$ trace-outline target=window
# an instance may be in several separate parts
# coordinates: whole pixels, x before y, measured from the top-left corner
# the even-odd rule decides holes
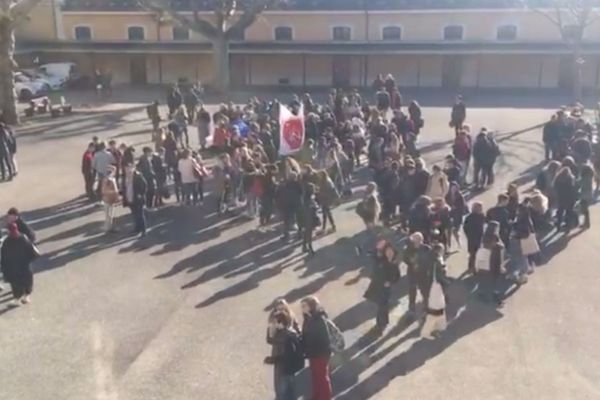
[[[350,41],[351,39],[351,27],[337,26],[333,28],[333,40],[344,41]]]
[[[463,27],[458,25],[453,25],[449,26],[444,27],[443,37],[444,35],[444,40],[462,40],[463,38]]]
[[[75,39],[78,40],[91,40],[92,38],[91,28],[87,26],[78,26],[74,28]]]
[[[275,39],[275,40],[280,41],[289,41],[293,40],[293,36],[292,27],[282,26],[280,27],[276,27],[274,31]]]
[[[173,40],[178,40],[182,41],[189,40],[190,38],[190,33],[188,29],[183,27],[175,26],[172,32],[173,36]]]
[[[517,27],[514,25],[502,25],[504,26],[499,26],[497,29],[497,40],[516,40],[517,34]]]
[[[387,26],[383,28],[382,33],[382,39],[385,40],[400,40],[401,38],[401,28],[396,26]]]
[[[140,41],[145,39],[145,32],[143,27],[139,26],[132,26],[128,28],[128,39],[131,40],[140,40]]]
[[[583,35],[583,30],[581,26],[575,25],[565,25],[562,29],[562,35],[564,40],[569,40],[578,41],[582,39]]]

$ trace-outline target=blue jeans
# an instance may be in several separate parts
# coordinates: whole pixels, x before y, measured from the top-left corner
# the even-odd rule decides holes
[[[280,371],[280,366],[275,366],[275,388],[276,400],[297,400],[296,390],[295,375],[287,375]]]
[[[134,232],[144,234],[146,233],[146,221],[144,208],[144,204],[141,202],[136,202],[132,204],[131,203],[130,207],[134,224]]]
[[[184,183],[183,186],[183,202],[188,205],[192,203],[192,198],[194,204],[198,201],[198,197],[197,184],[195,183]]]

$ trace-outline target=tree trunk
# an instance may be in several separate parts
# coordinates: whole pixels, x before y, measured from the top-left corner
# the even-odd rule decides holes
[[[224,93],[228,92],[230,88],[230,68],[229,45],[229,40],[223,35],[212,40],[213,50],[213,57],[215,72],[214,70],[215,75],[214,80],[215,87],[219,92]]]
[[[583,102],[583,59],[581,53],[581,43],[576,43],[574,48],[573,55],[573,91],[574,101],[579,102]]]
[[[10,21],[4,19],[0,21],[0,110],[3,114],[6,123],[11,124],[18,124],[19,120],[16,108],[16,103],[17,99],[14,84],[14,68],[16,64],[14,60],[15,39],[13,27]]]

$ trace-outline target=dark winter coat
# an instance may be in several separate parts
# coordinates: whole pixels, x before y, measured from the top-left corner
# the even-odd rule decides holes
[[[297,181],[286,181],[279,186],[277,194],[277,199],[279,208],[284,215],[290,215],[298,212],[301,206],[302,202],[302,195],[303,193],[301,183]]]
[[[305,315],[302,331],[302,338],[305,354],[307,359],[322,357],[328,357],[331,355],[330,342],[326,321],[327,315],[323,312],[317,312],[312,315]]]
[[[375,256],[374,259],[373,269],[371,275],[371,281],[364,295],[366,299],[377,303],[380,301],[386,282],[390,286],[399,281],[400,277],[400,271],[398,263],[394,259],[391,263],[385,256]]]
[[[28,279],[32,273],[31,264],[38,256],[36,249],[29,239],[24,234],[20,234],[16,237],[10,236],[4,239],[0,252],[0,268],[6,281],[10,283],[19,283]]]
[[[464,103],[460,102],[458,103],[453,105],[451,115],[451,126],[454,127],[461,126],[464,122],[466,118],[466,107]]]
[[[122,192],[123,204],[125,206],[130,206],[141,203],[144,204],[146,200],[147,184],[144,178],[138,171],[134,171],[133,176],[133,203],[130,204],[127,195],[127,176],[123,180]]]
[[[415,173],[415,188],[417,192],[417,196],[421,196],[425,194],[427,190],[428,185],[430,176],[430,174],[428,171],[421,169],[422,170],[417,170]]]
[[[471,213],[465,218],[463,229],[468,241],[468,251],[471,253],[477,251],[481,246],[482,240],[484,232],[485,221],[485,217],[483,214]]]
[[[509,210],[504,206],[496,206],[491,208],[487,212],[486,216],[486,220],[489,224],[489,222],[494,221],[498,222],[500,231],[499,233],[501,237],[509,233],[511,223]]]
[[[555,177],[554,186],[554,191],[556,194],[556,199],[558,207],[571,209],[570,208],[574,207],[576,200],[577,200],[578,190],[575,178],[565,175]]]
[[[411,209],[409,213],[409,219],[408,223],[409,227],[409,232],[412,233],[418,232],[422,233],[426,240],[430,237],[431,231],[431,215],[430,211],[428,207],[421,204],[415,204]]]

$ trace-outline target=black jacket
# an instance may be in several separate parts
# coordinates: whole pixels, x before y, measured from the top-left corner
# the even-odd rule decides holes
[[[373,268],[371,276],[371,281],[364,295],[365,298],[376,303],[381,299],[381,295],[386,283],[391,285],[399,281],[400,277],[400,271],[398,263],[394,259],[391,263],[385,256],[375,256]]]
[[[7,237],[3,242],[0,251],[0,268],[6,281],[10,283],[19,282],[32,273],[30,263],[36,259],[38,254],[33,245],[25,235],[21,234],[16,237]]]
[[[302,351],[302,342],[301,337],[294,329],[283,329],[277,331],[273,340],[274,344],[276,344],[279,349],[278,353],[273,358],[274,364],[279,366],[282,368],[282,372],[286,375],[294,375],[298,370],[297,360],[295,355],[298,351]]]
[[[484,233],[485,217],[483,214],[470,213],[465,219],[463,229],[468,241],[468,247],[470,252],[471,252],[480,248],[482,239]]]
[[[491,208],[487,211],[486,218],[486,222],[495,221],[499,223],[500,227],[500,234],[508,233],[510,229],[510,215],[509,211],[507,207],[501,206],[496,206]]]
[[[327,315],[323,312],[318,312],[313,315],[307,316],[305,315],[302,332],[302,339],[306,358],[329,357],[331,353],[329,335],[325,319]]]

